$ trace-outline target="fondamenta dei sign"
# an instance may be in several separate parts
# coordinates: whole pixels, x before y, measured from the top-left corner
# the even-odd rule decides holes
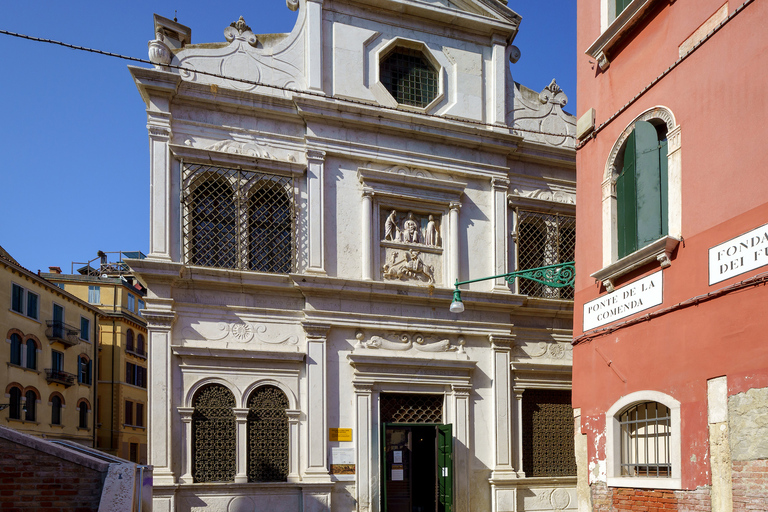
[[[709,249],[708,259],[709,267],[709,286],[763,266],[768,265],[768,224],[767,224]]]
[[[583,330],[587,331],[616,321],[661,304],[663,300],[662,282],[662,270],[651,275],[617,289],[610,293],[584,304],[583,325]]]

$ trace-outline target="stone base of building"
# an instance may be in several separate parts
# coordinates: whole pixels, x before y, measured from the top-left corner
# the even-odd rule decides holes
[[[695,490],[686,490],[682,491],[624,488],[614,488],[608,487],[603,483],[591,484],[593,511],[598,512],[630,511],[655,512],[677,511],[682,512],[711,512],[710,489],[707,487],[702,487]]]

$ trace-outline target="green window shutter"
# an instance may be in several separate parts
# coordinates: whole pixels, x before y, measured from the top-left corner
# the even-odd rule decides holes
[[[451,512],[453,501],[453,447],[452,424],[437,425],[438,449],[438,512]]]
[[[616,182],[617,210],[618,257],[621,258],[637,250],[637,226],[635,180],[635,132],[633,131],[628,137],[625,147],[622,170]]]
[[[661,207],[661,236],[665,236],[669,234],[668,223],[668,142],[665,138],[659,145],[659,157],[660,179]]]
[[[621,12],[630,4],[632,0],[616,0],[615,18],[616,17],[618,17]]]
[[[636,163],[635,167],[636,183],[637,221],[637,248],[641,248],[658,239],[662,236],[662,205],[660,155],[660,146],[656,130],[652,124],[644,121],[636,122],[634,131],[635,135],[635,143]]]

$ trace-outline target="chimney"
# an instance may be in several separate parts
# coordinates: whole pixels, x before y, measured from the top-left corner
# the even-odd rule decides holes
[[[53,274],[62,274],[62,270],[60,267],[56,266],[49,266],[49,272]]]

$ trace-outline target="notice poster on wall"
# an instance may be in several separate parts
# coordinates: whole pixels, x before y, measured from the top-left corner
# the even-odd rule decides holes
[[[393,451],[393,463],[396,464],[402,464],[402,454],[403,452],[399,450],[395,450],[397,451]]]
[[[391,480],[394,481],[403,481],[404,479],[404,470],[402,465],[395,465],[393,464],[391,472]]]

